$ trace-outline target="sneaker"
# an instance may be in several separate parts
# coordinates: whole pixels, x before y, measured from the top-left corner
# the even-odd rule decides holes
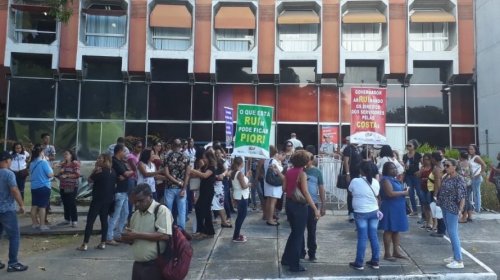
[[[104,250],[106,247],[104,242],[101,243],[95,247],[97,248],[95,249]]]
[[[232,239],[233,242],[238,243],[242,243],[247,242],[247,239],[243,237],[245,236],[240,235],[238,238],[234,239]]]
[[[1,269],[5,268],[6,265],[0,261],[0,269]]]
[[[120,244],[114,240],[107,240],[105,243],[108,245],[114,246],[118,246]]]
[[[356,270],[364,270],[364,267],[361,265],[359,265],[354,262],[350,262],[349,265],[351,267]]]
[[[75,221],[73,222],[71,222],[71,227],[73,227],[73,228],[77,227],[78,223]]]
[[[455,260],[445,266],[451,269],[460,269],[464,268],[464,266],[463,262],[457,262]]]
[[[371,261],[367,261],[366,264],[368,265],[373,269],[379,269],[380,267],[378,262]]]
[[[309,256],[309,261],[312,262],[317,262],[317,258],[314,256]]]
[[[454,257],[449,257],[442,260],[446,263],[452,263],[454,261]]]
[[[29,267],[20,263],[16,263],[16,264],[9,265],[7,269],[7,272],[19,272],[26,271],[28,268]]]
[[[46,231],[51,230],[49,229],[51,228],[46,225],[42,225],[44,226],[40,226],[40,230],[42,231]]]

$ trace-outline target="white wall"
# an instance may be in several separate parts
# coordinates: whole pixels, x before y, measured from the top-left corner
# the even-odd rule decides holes
[[[498,16],[500,13],[500,1],[496,0],[482,0],[480,1],[475,1],[476,14],[477,68],[478,113],[479,135],[478,141],[480,146],[480,150],[484,155],[489,149],[489,158],[496,158],[496,154],[500,151],[500,129],[498,112],[500,108],[500,26],[494,23],[498,21]],[[486,142],[486,129],[489,133],[488,144]]]

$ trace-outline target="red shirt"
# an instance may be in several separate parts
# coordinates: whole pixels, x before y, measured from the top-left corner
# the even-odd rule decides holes
[[[297,186],[298,177],[301,171],[302,173],[303,169],[304,168],[298,167],[293,167],[295,168],[288,169],[285,176],[286,184],[286,196],[287,198],[291,198]]]

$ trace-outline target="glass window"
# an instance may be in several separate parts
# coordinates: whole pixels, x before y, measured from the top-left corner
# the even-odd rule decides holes
[[[224,113],[224,107],[228,107],[233,108],[233,119],[236,120],[236,112],[238,104],[255,104],[255,87],[251,85],[217,85],[215,88],[215,103],[216,105],[215,110],[216,114],[215,121],[221,121],[225,120]]]
[[[278,116],[278,121],[289,121],[312,122],[318,122],[317,109],[318,87],[313,85],[302,86],[283,85],[279,87]]]
[[[144,83],[131,83],[127,85],[127,101],[126,118],[136,120],[143,120],[147,119],[147,96],[148,86]]]
[[[476,129],[472,127],[453,127],[452,130],[452,144],[454,148],[467,148],[471,143],[475,143],[475,131]]]
[[[342,24],[342,45],[346,50],[351,51],[378,51],[382,46],[382,23],[366,23],[362,24]]]
[[[193,88],[193,100],[192,109],[193,107],[192,115],[192,119],[195,120],[207,121],[212,120],[213,104],[213,86],[208,84],[196,84]]]
[[[345,86],[341,88],[341,122],[344,123],[349,123],[351,120],[351,85],[345,85]],[[347,134],[348,136],[351,133]],[[342,134],[345,135],[347,135],[346,134]]]
[[[124,84],[120,82],[96,82],[84,81],[81,86],[81,99],[80,118],[85,119],[124,119]]]
[[[151,73],[153,81],[183,81],[187,82],[189,77],[188,76],[188,60],[178,59],[151,59]]]
[[[442,86],[423,86],[425,85],[418,86],[414,85],[407,88],[407,94],[408,102],[407,100],[408,114],[408,123],[437,124],[448,124],[449,122],[448,109],[449,111],[448,96],[446,92],[442,92]]]
[[[320,91],[320,122],[339,122],[339,89],[335,86],[321,86]]]
[[[410,23],[410,30],[409,39],[410,47],[417,51],[444,51],[448,48],[449,44],[448,23]]]
[[[13,53],[12,55],[11,70],[13,76],[34,77],[43,77],[52,78],[53,74],[52,65],[52,55],[27,54]]]
[[[32,79],[12,78],[10,81],[9,108],[9,116],[12,117],[39,118],[54,118],[55,91],[55,84],[54,80],[42,79]]]
[[[280,83],[314,83],[316,79],[316,61],[280,61]]]
[[[417,139],[420,144],[428,143],[432,146],[439,147],[449,147],[450,143],[449,127],[408,127],[408,139]]]
[[[216,45],[219,50],[226,51],[235,51],[239,52],[251,50],[254,46],[254,39],[253,30],[243,29],[216,29]]]
[[[369,83],[378,85],[383,69],[383,61],[346,61],[346,74],[344,80],[345,83],[365,84]]]
[[[82,14],[85,18],[85,44],[88,46],[115,48],[119,48],[125,44],[127,28],[127,16],[118,16],[100,15]]]
[[[474,124],[474,88],[471,86],[451,86],[451,104],[452,124]]]
[[[50,44],[56,40],[56,26],[57,26],[55,18],[47,13],[48,12],[22,11],[16,10],[14,19],[15,31],[15,41],[18,43],[43,44]]]
[[[399,85],[387,85],[387,96],[386,123],[405,123],[405,116],[404,93],[404,88]]]
[[[212,125],[211,123],[205,124],[206,123],[202,124],[193,123],[192,126],[191,136],[195,141],[198,144],[203,144],[203,145],[212,141]],[[221,138],[224,139],[226,138]]]
[[[151,136],[155,136],[169,142],[175,138],[185,138],[189,137],[189,133],[190,125],[189,123],[148,123],[148,138]]]
[[[160,120],[190,120],[191,96],[191,86],[187,84],[160,84],[154,83],[150,85],[149,102],[149,119]]]
[[[62,80],[58,83],[57,106],[57,117],[62,118],[77,119],[78,109],[79,81],[74,80]]]
[[[77,133],[77,122],[64,122],[58,121],[56,124],[55,136],[53,141],[54,145],[57,149],[56,157],[58,160],[63,158],[63,154],[64,150],[71,150],[76,151]]]
[[[273,121],[275,120],[276,110],[276,86],[272,85],[259,85],[257,88],[257,98],[256,103],[260,105],[264,105],[273,107],[274,108]]]
[[[138,140],[144,141],[145,140],[146,132],[146,124],[142,122],[140,123],[131,122],[127,122],[125,126],[125,135],[128,139],[132,138]]]
[[[16,121],[10,120],[8,122],[7,141],[19,141],[25,144],[25,145],[30,144],[38,143],[40,141],[40,137],[42,133],[48,133],[52,135],[54,122],[50,121],[51,122],[43,121]]]
[[[122,63],[121,58],[103,57],[94,57],[86,56],[83,58],[84,62],[84,75],[85,79],[94,80],[117,80],[122,81],[123,77],[121,70],[121,65]]]
[[[431,61],[414,61],[414,72],[410,82],[413,84],[442,84],[446,81],[448,76],[447,72],[448,66],[449,68],[451,62]]]
[[[219,141],[224,145],[226,145],[226,141],[225,143],[226,138],[225,123],[215,123],[213,127],[213,140],[215,141]],[[235,129],[236,124],[233,124],[233,136],[236,134]]]
[[[318,46],[319,24],[279,24],[278,27],[278,34],[279,46],[282,50],[287,51],[293,52],[304,51],[314,51]]]
[[[278,133],[277,138],[277,146],[281,149],[283,149],[286,140],[290,139],[291,133],[296,133],[297,137],[303,144],[304,148],[308,145],[314,145],[317,152],[318,140],[318,125],[288,124],[278,124],[277,129]]]
[[[192,32],[190,28],[176,28],[156,27],[152,27],[152,36],[153,46],[155,49],[166,50],[184,50],[188,49],[191,45],[191,37]]]
[[[99,154],[107,151],[109,145],[116,143],[116,138],[124,136],[124,127],[123,122],[79,122],[79,143],[78,156],[80,160],[95,160]]]
[[[252,68],[252,60],[216,60],[216,69],[217,81],[220,82],[248,83],[250,83],[253,81]]]

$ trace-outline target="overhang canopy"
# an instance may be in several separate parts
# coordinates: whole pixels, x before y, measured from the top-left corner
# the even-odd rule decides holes
[[[342,18],[342,22],[347,24],[366,23],[385,23],[387,22],[386,17],[384,14],[377,10],[349,10],[344,14]]]
[[[278,18],[278,24],[318,24],[320,23],[320,19],[318,15],[315,11],[311,10],[284,10]]]
[[[150,27],[159,27],[182,28],[192,28],[192,16],[189,10],[185,5],[164,4],[157,4],[154,8],[150,15]]]
[[[36,12],[38,13],[49,12],[50,8],[47,6],[39,5],[35,5],[17,4],[13,4],[12,3],[11,8],[19,11],[28,12]]]
[[[439,23],[455,22],[456,20],[455,16],[452,14],[448,12],[444,11],[433,11],[415,10],[411,16],[410,17],[411,22],[416,23],[434,23],[441,22]]]
[[[215,29],[256,29],[256,21],[255,16],[250,7],[232,6],[222,6],[218,11],[215,17]]]

